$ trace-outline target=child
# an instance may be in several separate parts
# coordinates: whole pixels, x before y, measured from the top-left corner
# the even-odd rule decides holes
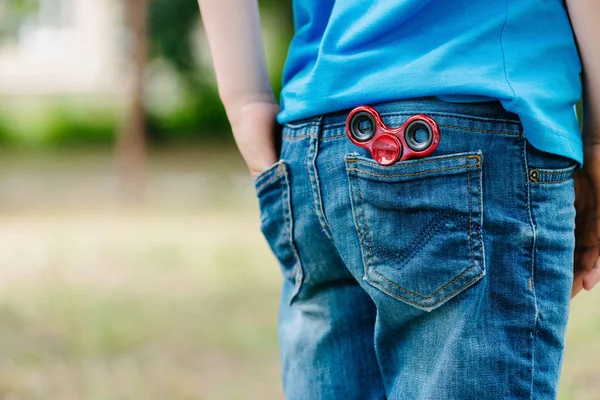
[[[353,0],[294,0],[295,33],[286,63],[280,109],[275,102],[265,69],[257,3],[252,0],[199,0],[221,95],[239,148],[254,178],[261,209],[262,230],[280,264],[284,277],[279,326],[284,391],[287,399],[556,399],[570,299],[583,288],[590,290],[600,279],[600,267],[596,267],[600,234],[600,47],[600,3],[594,0],[567,0],[568,14],[563,1],[402,0],[369,2]],[[367,149],[350,141],[344,125],[353,107],[372,105],[389,127],[398,128],[414,115],[428,115],[439,128],[440,142],[434,153],[381,165]],[[582,135],[573,109],[581,94],[580,74],[582,65],[585,115]],[[283,129],[281,150],[276,144],[276,115]],[[375,125],[357,126],[368,134]]]

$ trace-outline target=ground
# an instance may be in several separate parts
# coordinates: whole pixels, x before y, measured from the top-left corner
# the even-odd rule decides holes
[[[277,266],[259,232],[253,188],[238,157],[233,152],[210,148],[151,152],[145,204],[134,207],[120,203],[111,156],[108,151],[0,152],[0,400],[88,400],[282,399],[277,351],[276,322],[280,279]],[[597,368],[600,350],[600,290],[582,295],[573,302],[564,370],[561,382],[561,400],[600,400],[600,381]]]

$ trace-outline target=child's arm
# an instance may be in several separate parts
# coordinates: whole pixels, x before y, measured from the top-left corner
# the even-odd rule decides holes
[[[566,0],[571,21],[577,41],[583,68],[584,116],[583,130],[584,150],[584,168],[575,174],[576,206],[577,213],[576,228],[575,272],[572,296],[576,295],[581,289],[591,290],[600,280],[600,139],[600,0]]]
[[[203,23],[208,39],[216,74],[220,97],[225,107],[236,142],[253,176],[259,173],[278,160],[278,156],[273,135],[276,126],[275,117],[280,107],[275,102],[267,73],[261,33],[257,0],[199,0]]]
[[[600,143],[600,1],[596,0],[567,0],[567,5],[570,17],[577,40],[579,51],[583,66],[584,102],[585,111],[584,132],[584,140],[588,143]]]

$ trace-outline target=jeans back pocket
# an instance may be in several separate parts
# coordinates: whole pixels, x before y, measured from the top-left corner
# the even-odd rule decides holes
[[[288,167],[284,160],[280,160],[257,176],[254,181],[260,209],[261,230],[273,253],[279,262],[283,276],[294,285],[289,301],[292,302],[299,290],[302,279],[302,270],[293,237],[293,221],[291,205],[291,198]]]
[[[373,286],[402,301],[423,310],[431,311],[475,283],[485,275],[485,267],[482,234],[482,218],[481,177],[482,155],[479,151],[398,162],[391,166],[384,167],[369,159],[354,155],[346,155],[346,168],[349,179],[354,223],[360,240],[364,266],[364,279]]]

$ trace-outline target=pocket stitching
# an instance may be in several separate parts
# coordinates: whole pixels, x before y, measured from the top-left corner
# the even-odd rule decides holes
[[[473,215],[472,206],[471,183],[470,178],[471,170],[468,170],[467,173],[468,194],[469,210],[469,238],[472,260],[472,264],[471,268],[475,265],[474,256],[473,242],[472,233],[472,213]],[[477,169],[479,172],[479,165],[480,161],[479,160],[477,165],[478,165]]]
[[[552,170],[546,169],[534,168],[537,170],[542,174],[554,175],[555,173],[556,175],[568,173],[575,170],[574,169],[577,167],[570,167],[560,170]]]
[[[399,286],[377,271],[371,263],[374,254],[370,238],[371,236],[364,215],[363,205],[365,202],[359,184],[355,185],[361,200],[360,205],[360,212],[361,224],[363,227],[361,233],[364,229],[363,240],[367,243],[369,252],[368,257],[369,262],[365,263],[367,267],[375,274],[385,281],[402,291],[424,300],[428,300],[432,298],[441,291],[462,277],[475,267],[474,254],[472,243],[472,208],[470,196],[471,190],[469,175],[467,174],[469,185],[469,233],[472,262],[471,266],[463,271],[463,272],[437,290],[428,297],[426,297]],[[432,304],[437,304],[457,292],[455,291],[449,295]],[[394,297],[401,298],[408,301],[406,298],[392,294]],[[464,285],[456,289],[458,290],[462,289]],[[373,282],[372,283],[383,289],[383,288]],[[406,260],[404,264],[405,264],[411,260]],[[471,282],[470,280],[465,285]],[[411,303],[417,305],[417,303]]]
[[[557,184],[569,181],[572,178],[570,177],[566,178],[561,180],[544,182],[533,182],[534,184],[541,185],[550,185]]]
[[[440,299],[430,305],[426,305],[420,304],[399,295],[390,291],[383,286],[373,281],[369,281],[370,283],[389,295],[402,301],[406,302],[415,306],[419,308],[431,309],[443,302],[447,299],[453,297],[457,293],[465,289],[471,285],[472,282],[479,280],[484,273],[480,273],[472,278],[472,279]],[[459,277],[457,279],[472,269],[476,265],[472,265]],[[389,282],[385,277],[384,279]],[[453,280],[451,283],[455,282]]]
[[[477,155],[467,155],[465,157],[478,159],[476,164],[469,164],[462,166],[430,170],[424,172],[428,172],[443,171],[448,169],[467,168],[467,177],[469,204],[469,238],[472,260],[472,264],[460,274],[437,290],[427,298],[423,296],[406,289],[399,286],[377,271],[372,264],[373,254],[374,254],[370,237],[368,226],[365,219],[364,205],[365,201],[359,184],[355,182],[351,187],[353,191],[357,191],[361,201],[357,208],[360,209],[360,221],[363,229],[357,229],[359,236],[368,247],[369,254],[367,258],[363,253],[363,262],[365,266],[365,279],[370,283],[389,295],[418,307],[430,309],[450,298],[458,292],[470,286],[473,282],[478,280],[485,273],[483,271],[475,276],[470,280],[430,305],[425,306],[391,291],[368,277],[367,269],[371,271],[383,280],[404,292],[424,300],[428,300],[464,276],[476,266],[474,258],[472,218],[472,190],[470,178],[471,171],[470,167],[477,167],[478,174],[481,170],[481,158],[479,154]],[[359,178],[356,173],[366,171],[355,168],[347,168],[347,171],[355,171],[350,176],[353,181]],[[407,174],[399,175],[397,174],[385,175],[369,174],[382,177],[391,176],[411,176],[417,174]],[[464,155],[450,157],[440,158],[428,161],[436,161],[464,157]],[[348,159],[346,161],[354,163],[359,163],[363,161]],[[481,241],[481,230],[478,235]]]
[[[256,190],[258,192],[262,191],[268,185],[276,180],[284,174],[283,172],[279,172],[268,180],[259,186]]]
[[[471,270],[475,265],[474,260],[472,265],[460,274],[440,288],[435,291],[431,296],[427,297],[417,294],[399,286],[395,283],[391,281],[386,277],[377,272],[374,268],[373,272],[381,278],[395,287],[399,289],[416,297],[418,297],[424,300],[428,300],[432,298],[441,291],[456,281],[461,278]],[[431,305],[435,305],[449,296],[447,296],[437,301]],[[465,286],[462,286],[456,290],[459,290]],[[403,296],[402,299],[406,299]],[[399,295],[395,297],[400,297]]]
[[[438,220],[436,224],[437,226],[433,230],[427,229],[434,224],[430,223],[423,228],[423,229],[407,247],[406,245],[406,249],[412,248],[411,252],[403,251],[402,256],[405,261],[399,267],[403,266],[411,260],[418,253],[418,249],[415,244],[422,243],[423,246],[429,242],[442,227],[442,222],[448,220],[452,215],[453,213],[447,212],[442,214],[441,220]],[[429,234],[429,238],[423,243],[420,239],[423,237],[427,237]]]
[[[450,156],[443,156],[433,157],[418,161],[414,160],[409,160],[410,164],[402,164],[406,166],[418,165],[427,163],[436,162],[455,159],[458,158],[464,158],[464,157],[472,159],[474,158],[478,160],[478,163],[482,160],[478,154],[473,154],[464,153]],[[351,157],[346,157],[346,161],[352,163],[356,163],[363,164],[369,166],[381,166],[377,162],[367,159],[361,159],[353,156]]]
[[[407,174],[378,174],[369,172],[356,168],[347,168],[348,171],[354,171],[358,172],[377,177],[387,178],[400,177],[404,177],[421,175],[430,173],[456,169],[467,168],[477,164],[471,164],[463,166],[457,166],[444,168],[427,170],[419,172]]]

